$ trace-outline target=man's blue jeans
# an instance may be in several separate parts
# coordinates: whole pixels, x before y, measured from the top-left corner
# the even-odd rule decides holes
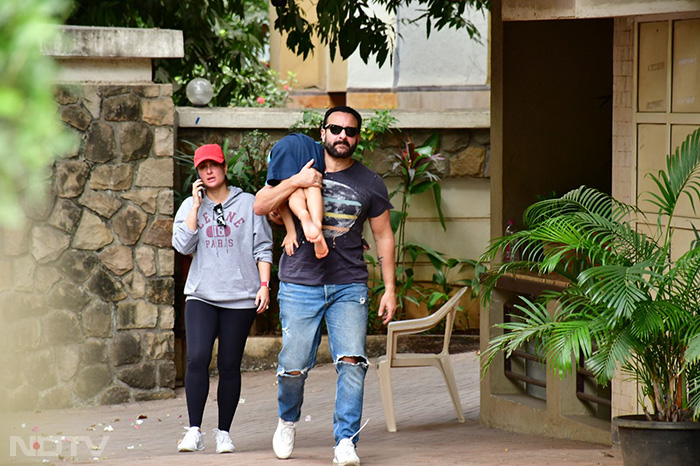
[[[283,348],[279,355],[279,364],[277,373],[278,387],[278,412],[281,419],[295,422],[300,419],[304,385],[309,370],[315,366],[317,350],[321,340],[322,321],[325,316],[330,350],[338,376],[333,424],[336,445],[341,439],[352,437],[360,428],[363,403],[364,381],[368,366],[368,360],[365,353],[367,318],[368,314],[368,290],[365,284],[328,285],[310,286],[282,282],[280,286],[278,297],[283,338]],[[356,363],[342,361],[343,357],[356,358]]]

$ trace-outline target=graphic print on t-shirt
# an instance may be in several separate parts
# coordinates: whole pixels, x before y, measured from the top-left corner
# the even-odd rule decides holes
[[[357,220],[361,212],[362,208],[359,195],[355,190],[344,184],[332,180],[324,179],[323,184],[324,217],[323,226],[324,237],[331,239],[341,236],[350,230]]]
[[[224,211],[225,226],[219,226],[215,219],[215,213],[204,212],[199,219],[204,221],[197,226],[205,231],[206,238],[203,245],[207,248],[229,248],[234,246],[234,239],[232,235],[232,228],[239,228],[246,220],[241,217],[237,217],[237,212],[228,211]]]

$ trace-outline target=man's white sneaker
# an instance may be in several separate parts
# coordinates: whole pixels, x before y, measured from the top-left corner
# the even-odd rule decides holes
[[[333,464],[341,466],[360,466],[360,460],[356,452],[356,448],[352,440],[344,437],[334,449],[334,457]]]
[[[290,457],[293,452],[296,432],[296,422],[286,421],[279,418],[278,425],[273,437],[273,449],[276,455],[280,459],[286,459]]]
[[[220,429],[214,429],[215,438],[216,442],[216,453],[232,453],[236,450],[228,431],[218,430]]]
[[[199,451],[204,450],[203,436],[201,432],[198,427],[194,426],[194,427],[185,428],[187,432],[182,440],[178,443],[178,452],[188,452]]]

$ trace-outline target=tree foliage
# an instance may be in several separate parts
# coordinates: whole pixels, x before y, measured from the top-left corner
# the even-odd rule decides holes
[[[156,82],[175,83],[174,98],[176,105],[186,105],[185,86],[194,77],[204,77],[211,81],[216,92],[212,105],[219,106],[235,105],[242,97],[259,96],[269,81],[276,81],[276,77],[261,60],[269,39],[269,26],[267,0],[180,0],[176,2],[169,0],[74,0],[73,10],[65,23],[76,25],[171,29],[183,31],[185,54],[183,60],[173,59],[154,60]]]
[[[261,62],[269,42],[269,27],[268,4],[266,0],[182,0],[175,2],[168,0],[73,0],[74,6],[66,24],[98,26],[175,29],[183,31],[185,42],[185,56],[183,60],[167,59],[154,61],[156,82],[175,83],[174,98],[176,105],[186,104],[184,85],[195,77],[206,77],[214,84],[215,95],[212,105],[218,106],[239,105],[254,105],[258,96],[263,95],[270,84],[281,87],[276,75]],[[393,24],[387,23],[373,12],[371,5],[385,8],[388,13],[395,16],[407,6],[416,6],[418,14],[412,18],[401,18],[403,22],[411,23],[424,20],[427,37],[435,29],[439,30],[445,27],[465,29],[470,37],[478,38],[479,34],[474,24],[464,16],[469,7],[483,12],[490,7],[490,0],[372,0],[319,0],[315,5],[316,22],[308,22],[298,0],[274,0],[277,17],[273,26],[286,35],[286,44],[289,49],[305,58],[313,51],[315,37],[329,47],[331,58],[335,59],[337,51],[344,60],[357,51],[366,63],[373,56],[381,67],[391,55],[396,34]]]
[[[56,157],[69,149],[72,141],[64,127],[56,117],[57,106],[52,97],[51,82],[56,72],[55,62],[40,52],[41,45],[53,39],[57,31],[47,25],[56,22],[59,16],[65,14],[68,6],[66,0],[10,0],[0,2],[0,225],[16,224],[23,218],[20,206],[27,203],[43,194],[47,176],[46,169]]]
[[[278,30],[287,34],[286,44],[289,49],[305,58],[314,50],[313,39],[318,36],[322,44],[329,46],[331,59],[335,58],[336,51],[340,51],[341,58],[346,59],[359,50],[360,56],[366,64],[372,56],[381,67],[390,55],[394,43],[395,31],[393,24],[387,23],[375,14],[370,6],[372,4],[385,8],[390,15],[396,16],[399,10],[410,5],[417,6],[418,16],[411,18],[402,18],[403,22],[412,23],[424,20],[428,38],[433,29],[440,30],[445,27],[466,30],[470,37],[479,37],[479,33],[473,23],[464,17],[468,6],[478,11],[484,11],[490,8],[490,0],[374,0],[370,2],[366,0],[317,0],[315,11],[318,20],[312,24],[306,19],[298,1],[292,0],[273,2],[282,6],[276,6],[277,18],[273,26]]]

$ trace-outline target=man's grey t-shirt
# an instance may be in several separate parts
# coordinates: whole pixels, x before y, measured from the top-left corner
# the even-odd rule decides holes
[[[315,257],[313,244],[306,241],[298,219],[294,218],[300,247],[290,256],[283,252],[280,262],[279,276],[281,281],[305,285],[347,284],[352,283],[367,283],[368,273],[363,257],[364,250],[362,240],[363,225],[367,218],[377,217],[392,207],[385,184],[377,174],[357,161],[347,169],[339,172],[325,173],[323,181],[324,217],[323,224],[323,233],[330,252],[323,260]]]

